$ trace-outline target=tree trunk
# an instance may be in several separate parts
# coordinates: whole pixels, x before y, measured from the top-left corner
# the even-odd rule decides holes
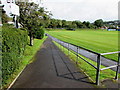
[[[33,38],[34,40],[32,33],[30,36],[30,46],[33,46]]]

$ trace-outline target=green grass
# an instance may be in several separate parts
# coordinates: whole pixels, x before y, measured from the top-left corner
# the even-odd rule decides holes
[[[29,64],[35,60],[35,57],[34,57],[37,52],[40,48],[42,44],[45,40],[47,37],[44,37],[44,38],[40,40],[41,39],[34,39],[34,45],[32,46],[27,45],[26,48],[26,49],[22,58],[21,57],[22,60],[20,61],[22,61],[20,66],[19,69],[17,69],[15,73],[12,75],[11,76],[6,83],[7,83],[7,85],[3,85],[3,88],[7,88],[9,85],[15,78],[24,68],[27,64]]]
[[[78,61],[78,62],[77,66],[85,72],[94,83],[96,79],[96,69],[95,69],[90,65],[83,60],[79,58]],[[106,79],[113,79],[115,77],[116,73],[110,69],[106,69],[108,70],[104,70],[100,72],[100,81],[102,81]],[[58,46],[68,57],[68,49],[64,48],[63,50],[63,47],[62,47],[57,43],[54,41],[53,41],[57,47]],[[73,60],[71,61],[74,61],[76,64],[76,55],[71,52],[69,52],[69,58]],[[80,55],[81,57],[85,59],[91,63],[96,66],[96,62],[93,61],[87,58]],[[106,66],[102,66],[102,64],[100,68],[104,68]],[[120,79],[120,75],[119,73],[119,77]]]
[[[63,41],[71,43],[85,48],[96,52],[101,53],[113,52],[118,51],[118,31],[114,31],[98,30],[84,30],[70,31],[60,30],[62,31],[58,30],[60,31],[51,31],[47,32],[49,31],[45,32]],[[112,59],[116,61],[117,61],[117,58],[118,54],[115,54],[111,55],[105,55],[105,57]]]

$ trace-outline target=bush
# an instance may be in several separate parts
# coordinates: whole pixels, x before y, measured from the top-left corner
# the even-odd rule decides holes
[[[2,72],[3,84],[6,84],[6,82],[9,78],[15,71],[15,70],[19,68],[19,66],[21,63],[21,59],[20,59],[24,52],[25,48],[27,44],[27,38],[28,40],[27,32],[19,29],[14,28],[11,26],[5,26],[7,25],[3,26],[2,31],[2,39],[3,37],[2,44]]]
[[[41,39],[44,37],[44,29],[42,28],[36,28],[34,35],[34,38]]]
[[[3,8],[2,10],[2,22],[3,24],[8,22],[10,18],[9,17],[6,13],[6,10],[5,12]]]

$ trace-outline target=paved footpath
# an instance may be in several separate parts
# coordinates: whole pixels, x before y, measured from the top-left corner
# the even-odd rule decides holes
[[[32,63],[28,65],[16,81],[12,87],[13,88],[95,88],[93,83],[89,81],[88,77],[78,69],[72,61],[62,52],[53,44],[51,39],[49,38],[47,38],[47,39],[43,44],[41,48],[36,55],[36,60]]]

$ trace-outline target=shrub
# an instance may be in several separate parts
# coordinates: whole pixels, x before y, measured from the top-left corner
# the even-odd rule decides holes
[[[21,59],[20,59],[24,52],[25,48],[27,44],[27,38],[28,40],[27,32],[19,29],[14,28],[11,26],[5,26],[7,25],[3,26],[2,31],[2,39],[3,37],[2,44],[2,72],[3,84],[5,84],[9,77],[14,73],[17,68],[18,70],[20,63],[21,65]]]
[[[42,28],[36,28],[34,35],[34,38],[41,39],[44,37],[44,29]]]

